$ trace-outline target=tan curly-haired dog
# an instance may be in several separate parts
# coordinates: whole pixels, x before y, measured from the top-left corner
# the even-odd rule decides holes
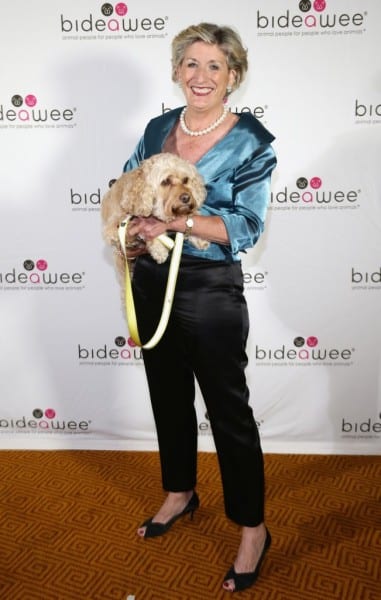
[[[115,261],[119,275],[124,275],[125,261],[121,251],[118,230],[120,223],[128,216],[140,216],[144,217],[153,216],[162,221],[169,223],[178,216],[195,214],[206,198],[206,190],[202,178],[193,164],[170,153],[159,153],[145,160],[135,169],[121,175],[113,184],[102,200],[101,207],[101,214],[103,225],[103,236],[106,242],[115,248]],[[159,264],[167,260],[169,249],[157,238],[146,242],[147,250]],[[201,249],[208,248],[209,242],[190,235],[189,240],[192,244]]]

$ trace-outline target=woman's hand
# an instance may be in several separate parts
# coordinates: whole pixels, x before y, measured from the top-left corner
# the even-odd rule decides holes
[[[125,244],[126,258],[129,260],[133,260],[139,256],[148,252],[147,251],[145,240],[143,238],[137,237],[137,234],[132,226],[135,222],[135,219],[128,221],[126,234],[125,239]]]
[[[146,242],[151,240],[165,232],[167,228],[166,224],[153,217],[135,217],[128,223],[126,235],[126,251],[127,259],[132,260],[141,255],[147,253]]]
[[[166,232],[168,225],[154,217],[150,216],[151,217],[137,217],[133,219],[130,223],[128,227],[128,237],[133,237],[137,236],[138,240],[145,241],[150,241],[162,234]]]

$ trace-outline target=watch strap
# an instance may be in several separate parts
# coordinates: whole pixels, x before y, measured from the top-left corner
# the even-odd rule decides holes
[[[189,238],[192,233],[192,231],[194,223],[192,218],[187,218],[185,223],[186,227],[185,226],[184,236],[185,238]]]

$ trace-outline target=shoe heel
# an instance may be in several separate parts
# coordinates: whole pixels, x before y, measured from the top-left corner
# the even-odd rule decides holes
[[[143,537],[148,538],[157,537],[165,534],[172,526],[176,521],[190,513],[190,519],[193,520],[193,514],[199,507],[200,502],[196,492],[193,492],[193,494],[187,505],[182,512],[174,516],[165,523],[157,523],[152,521],[153,517],[144,522],[141,527],[146,527],[145,532]]]
[[[190,514],[190,520],[193,521],[194,514],[197,509],[199,508],[199,504],[200,504],[198,496],[196,492],[194,492],[185,510],[187,510]]]

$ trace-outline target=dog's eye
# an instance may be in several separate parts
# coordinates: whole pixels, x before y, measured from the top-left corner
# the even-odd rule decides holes
[[[163,186],[167,186],[171,185],[171,182],[170,177],[167,177],[167,178],[161,181],[161,185]]]
[[[187,184],[189,180],[189,176],[188,178],[187,176],[183,178],[182,181],[183,184]]]

